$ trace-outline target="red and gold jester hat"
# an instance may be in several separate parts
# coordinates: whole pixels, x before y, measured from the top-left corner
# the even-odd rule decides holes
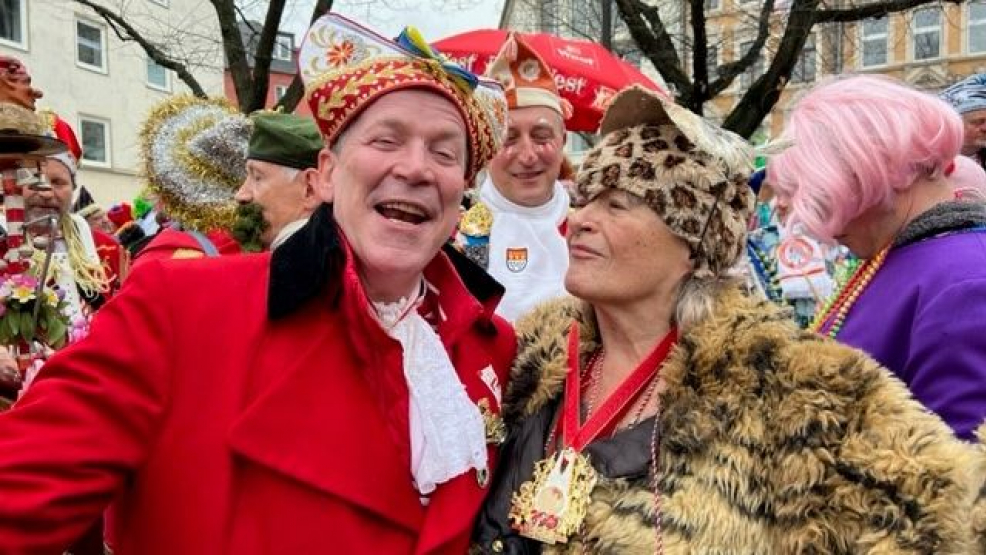
[[[407,27],[396,40],[390,40],[346,18],[330,13],[317,20],[308,31],[302,45],[299,57],[299,68],[305,87],[306,98],[326,143],[330,145],[359,113],[382,95],[402,89],[424,89],[440,94],[457,106],[466,125],[469,138],[469,160],[465,177],[469,183],[498,151],[502,143],[507,115],[507,105],[502,89],[498,83],[475,76],[431,48],[414,27]]]

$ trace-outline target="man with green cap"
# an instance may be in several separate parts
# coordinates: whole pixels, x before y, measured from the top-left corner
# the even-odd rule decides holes
[[[248,147],[245,179],[234,196],[238,203],[237,220],[232,230],[235,237],[245,250],[268,250],[276,247],[305,224],[312,213],[321,202],[316,192],[318,155],[323,146],[319,130],[312,119],[290,114],[271,112],[262,112],[252,116],[253,130]]]
[[[142,133],[142,150],[149,189],[160,198],[160,208],[176,222],[154,236],[142,240],[134,257],[134,268],[152,260],[164,258],[193,258],[269,250],[277,237],[286,238],[304,223],[320,201],[315,195],[314,170],[322,143],[314,121],[294,115],[264,111],[246,117],[223,99],[202,99],[179,97],[165,102],[152,112]]]

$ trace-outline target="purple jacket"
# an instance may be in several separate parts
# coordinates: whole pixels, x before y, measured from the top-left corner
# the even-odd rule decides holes
[[[935,237],[891,249],[883,265],[850,310],[837,340],[864,350],[904,381],[919,401],[938,414],[963,438],[971,439],[977,426],[986,419],[986,231],[981,230]]]

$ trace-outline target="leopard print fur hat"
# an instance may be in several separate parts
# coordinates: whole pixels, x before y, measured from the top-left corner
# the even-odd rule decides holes
[[[624,190],[644,200],[661,218],[671,230],[689,244],[695,261],[695,277],[719,276],[735,264],[744,251],[747,226],[754,203],[754,196],[747,183],[752,170],[753,149],[740,137],[715,125],[657,93],[636,86],[624,90],[614,97],[601,123],[602,140],[586,156],[577,179],[577,195],[583,201],[589,201],[608,189]]]

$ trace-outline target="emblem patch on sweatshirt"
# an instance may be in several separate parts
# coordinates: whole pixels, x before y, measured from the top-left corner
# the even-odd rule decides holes
[[[521,248],[506,248],[506,266],[511,272],[518,273],[522,271],[526,268],[528,261],[528,250],[525,246]]]

